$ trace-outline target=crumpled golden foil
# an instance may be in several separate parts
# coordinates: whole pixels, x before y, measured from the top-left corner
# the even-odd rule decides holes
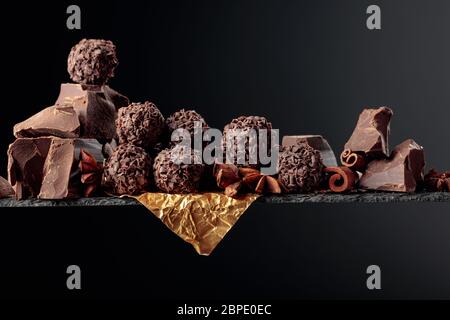
[[[184,240],[192,245],[199,254],[204,255],[209,255],[250,205],[257,199],[259,195],[253,194],[248,194],[239,199],[235,199],[227,196],[222,193],[180,194],[154,193],[148,193],[134,197],[147,208],[164,223],[167,227]]]

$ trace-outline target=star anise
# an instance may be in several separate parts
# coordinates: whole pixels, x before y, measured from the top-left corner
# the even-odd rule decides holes
[[[450,172],[443,172],[441,173],[437,172],[433,169],[431,169],[425,176],[424,178],[425,186],[429,191],[445,191],[449,192],[450,190]]]
[[[216,164],[214,168],[214,175],[216,178],[217,186],[222,189],[224,189],[225,194],[231,197],[235,197],[246,191],[261,194],[265,194],[270,193],[274,194],[282,192],[280,185],[274,177],[262,174],[259,170],[247,167],[239,168],[232,164]]]
[[[86,197],[90,197],[96,193],[100,189],[101,179],[103,169],[101,164],[99,164],[91,154],[86,151],[82,149],[80,152],[80,158],[79,167],[81,174],[81,182],[83,186],[83,195]]]

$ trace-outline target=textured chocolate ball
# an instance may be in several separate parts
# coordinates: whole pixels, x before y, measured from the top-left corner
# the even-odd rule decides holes
[[[170,134],[175,130],[180,128],[188,130],[192,135],[194,132],[194,126],[195,122],[200,122],[203,128],[208,127],[203,117],[198,113],[194,110],[186,110],[182,109],[172,114],[166,119],[166,123]]]
[[[261,166],[259,155],[259,147],[265,145],[267,152],[270,152],[271,144],[271,134],[272,124],[265,117],[257,116],[241,116],[234,119],[224,127],[222,146],[225,152],[232,152],[233,150],[227,149],[227,141],[233,145],[234,149],[234,164],[257,168]],[[259,136],[261,129],[267,129],[266,141],[260,141]],[[256,140],[249,140],[250,130],[254,130],[256,134]],[[246,148],[237,148],[238,144],[243,144]],[[239,158],[245,159],[244,163],[238,163]],[[249,155],[253,155],[253,160]]]
[[[103,178],[103,184],[106,190],[114,194],[119,195],[128,194],[132,195],[145,192],[150,186],[152,182],[152,160],[145,150],[131,144],[122,144],[117,147],[107,161],[104,167]]]
[[[314,149],[304,142],[282,149],[279,155],[278,164],[278,179],[279,181],[289,193],[305,193],[317,190],[322,180],[324,166],[321,157],[320,152]]]
[[[202,116],[193,110],[186,110],[182,109],[177,111],[171,115],[166,119],[166,122],[168,130],[169,140],[170,140],[172,132],[177,129],[186,129],[192,137],[194,135],[195,123],[199,121],[202,130],[208,129],[208,125]],[[173,145],[173,143],[170,144]]]
[[[137,146],[145,148],[152,148],[159,142],[165,126],[164,117],[156,106],[150,102],[143,103],[133,103],[127,107],[119,109],[118,116],[116,123],[116,131],[119,138],[119,143],[131,143]]]
[[[116,53],[116,47],[111,41],[98,39],[83,39],[71,49],[68,58],[68,71],[72,80],[75,82],[82,84],[95,85],[104,85],[108,80],[114,76],[114,70],[118,64]]]
[[[174,148],[161,151],[155,159],[153,167],[154,177],[156,186],[163,192],[172,193],[193,193],[198,192],[205,168],[204,164],[196,164],[196,161],[201,161],[200,153],[196,153],[193,151],[185,157],[190,159],[191,163],[177,163],[176,159],[180,159],[179,149],[175,146]]]

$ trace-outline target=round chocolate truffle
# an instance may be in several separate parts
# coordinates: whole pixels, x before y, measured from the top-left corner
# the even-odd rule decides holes
[[[118,64],[118,61],[116,55],[116,47],[111,41],[98,39],[83,39],[71,49],[68,58],[68,71],[72,80],[75,82],[82,84],[95,85],[104,85],[108,80],[114,76],[114,70]]]
[[[265,117],[257,116],[241,116],[234,119],[224,127],[222,145],[224,152],[234,153],[233,158],[236,165],[252,167],[257,168],[261,166],[259,155],[259,147],[264,144],[268,153],[268,157],[270,155],[271,141],[271,134],[272,124]],[[266,141],[260,141],[259,134],[261,129],[267,129]],[[250,130],[254,130],[256,134],[256,140],[248,138],[251,137]],[[232,143],[234,150],[227,150],[227,144]],[[245,145],[245,148],[239,148],[238,144]],[[239,163],[240,158],[244,159],[244,163]]]
[[[189,150],[190,154],[184,155],[185,159],[190,157],[190,163],[186,163],[187,161],[178,162],[181,156],[179,150],[182,148],[175,147],[161,151],[155,159],[153,167],[154,172],[155,184],[161,191],[169,193],[191,193],[198,192],[204,172],[204,164],[201,163],[201,158],[200,153]]]
[[[106,162],[103,174],[103,182],[105,189],[116,195],[121,195],[125,194],[134,195],[146,191],[151,184],[152,180],[152,161],[149,155],[142,148],[129,144],[122,144],[116,148]]]
[[[166,123],[168,131],[168,138],[170,142],[170,146],[174,145],[179,141],[171,141],[172,137],[171,136],[174,130],[179,129],[183,129],[187,130],[190,135],[193,143],[193,136],[195,132],[195,126],[196,122],[199,122],[203,132],[208,129],[208,125],[202,116],[193,110],[186,110],[182,109],[170,115],[166,120]]]
[[[120,144],[125,143],[130,143],[143,148],[153,148],[159,141],[164,130],[165,124],[163,116],[157,107],[152,102],[146,102],[144,103],[133,103],[127,107],[120,108],[118,112],[118,117],[116,121],[116,129]]]
[[[317,190],[322,180],[324,164],[323,166],[320,152],[314,149],[305,142],[302,142],[282,149],[279,155],[278,164],[278,179],[279,181],[289,193],[305,193]]]
[[[177,111],[171,115],[166,119],[166,123],[169,130],[169,135],[175,130],[180,128],[185,129],[189,131],[191,135],[194,134],[194,128],[195,122],[200,122],[203,129],[208,127],[206,122],[202,116],[193,110],[186,110],[182,109]]]

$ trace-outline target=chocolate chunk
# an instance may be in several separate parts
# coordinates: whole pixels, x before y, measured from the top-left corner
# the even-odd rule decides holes
[[[106,85],[102,86],[102,89],[107,98],[113,103],[117,110],[123,107],[127,107],[130,103],[130,100],[125,96],[119,93],[113,89]]]
[[[46,108],[24,121],[15,125],[13,131],[15,137],[24,138],[24,137],[55,136],[65,138],[74,138],[79,136],[80,124],[77,114],[72,106],[64,105],[54,106]]]
[[[108,141],[115,137],[115,120],[117,117],[117,110],[122,107],[129,105],[129,99],[105,85],[104,86],[73,84],[61,84],[60,93],[55,105],[64,105],[70,103],[73,107],[79,118],[81,126],[81,137],[86,138],[94,138],[104,141]]]
[[[14,190],[10,184],[7,180],[0,176],[0,199],[3,198],[14,196],[15,193]]]
[[[302,142],[306,142],[309,145],[314,149],[320,152],[323,164],[327,167],[333,167],[337,166],[337,161],[334,153],[327,140],[320,135],[298,135],[294,136],[284,136],[282,140],[282,147],[289,147],[297,144]]]
[[[360,115],[356,126],[350,138],[345,145],[345,149],[349,149],[353,152],[359,153],[357,152],[365,153],[368,158],[374,158],[387,157],[389,154],[388,139],[390,128],[390,120],[393,114],[392,110],[386,106],[374,109],[364,109]]]
[[[52,139],[43,169],[43,179],[38,197],[41,199],[62,199],[67,197],[69,193],[69,182],[73,164],[74,162],[74,153],[75,149],[74,144],[74,140],[68,139]]]
[[[369,163],[366,171],[361,178],[359,184],[363,189],[405,192],[414,192],[423,181],[424,176],[423,171],[425,165],[423,148],[411,139],[409,139],[395,147],[391,155],[388,159],[378,160],[374,160]]]
[[[81,139],[65,139],[53,137],[42,137],[38,138],[20,138],[10,145],[8,151],[8,176],[9,180],[15,189],[17,199],[25,199],[31,197],[38,197],[44,199],[59,199],[79,196],[80,181],[77,167],[81,148],[86,149],[92,154],[96,154],[99,162],[103,161],[102,152],[102,145],[95,140]]]
[[[31,197],[35,197],[39,194],[43,176],[43,169],[45,161],[51,142],[52,138],[47,137],[45,138],[25,138],[17,139],[14,143],[9,146],[8,153],[8,178],[11,184],[15,189],[17,199],[25,199]]]

